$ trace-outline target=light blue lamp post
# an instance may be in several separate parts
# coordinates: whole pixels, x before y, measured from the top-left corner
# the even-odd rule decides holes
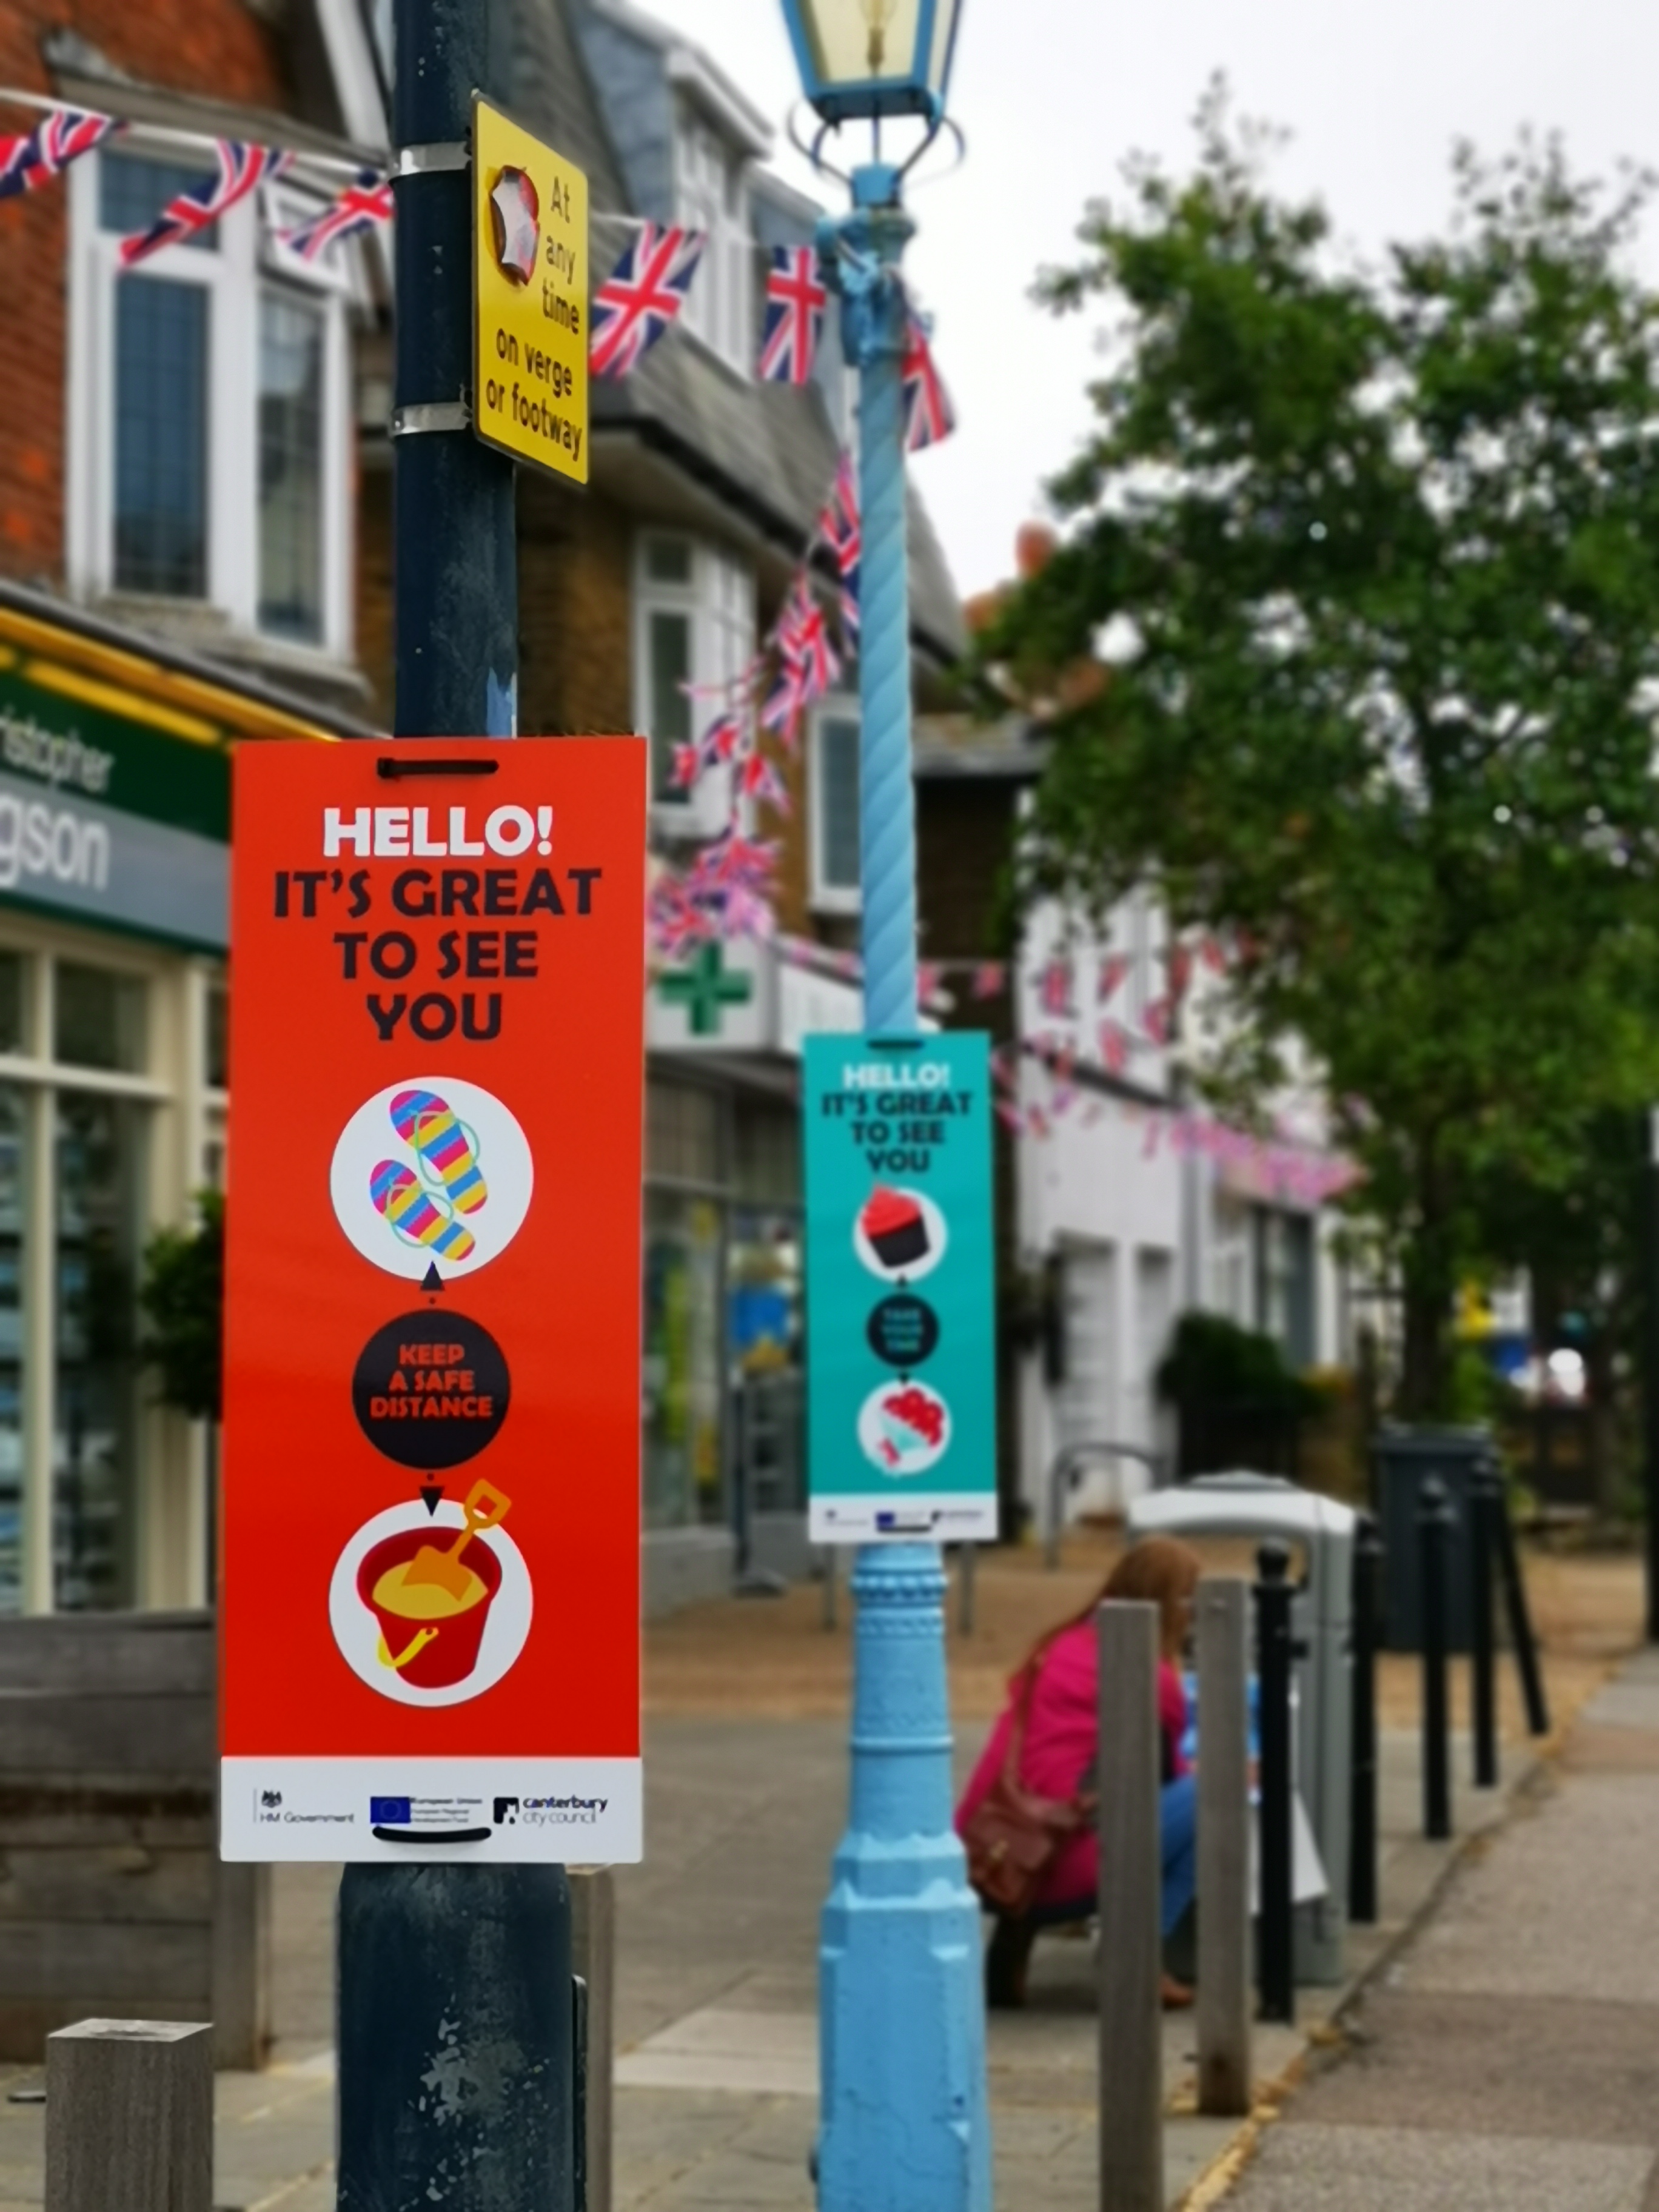
[[[820,2212],[988,2212],[991,2198],[979,1914],[951,1823],[951,1735],[945,1681],[942,1565],[937,1546],[896,1541],[861,1549],[851,1585],[857,1602],[850,1815],[823,1911],[820,1954],[821,2116],[817,2166]],[[930,138],[942,127],[958,0],[781,0],[806,94],[827,127],[870,118],[873,158],[851,173],[852,211],[820,225],[818,244],[827,277],[842,296],[844,353],[859,374],[861,891],[866,1030],[902,1040],[918,1036],[902,362],[908,318],[897,268],[913,228],[901,204],[903,169],[879,158],[882,118],[918,117]]]

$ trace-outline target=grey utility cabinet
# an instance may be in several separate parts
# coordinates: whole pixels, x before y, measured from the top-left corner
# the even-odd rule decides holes
[[[1161,1534],[1184,1540],[1217,1538],[1284,1540],[1291,1549],[1297,1579],[1292,1627],[1304,1654],[1297,1662],[1297,1780],[1327,1876],[1327,1894],[1298,1907],[1296,1917],[1296,1969],[1298,1978],[1321,1985],[1342,1981],[1349,1849],[1352,1745],[1352,1626],[1354,1541],[1358,1516],[1352,1509],[1274,1476],[1233,1471],[1204,1477],[1139,1497],[1129,1506],[1128,1528],[1134,1537]]]

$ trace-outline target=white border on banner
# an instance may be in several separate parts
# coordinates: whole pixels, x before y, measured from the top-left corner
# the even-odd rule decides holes
[[[313,1758],[237,1756],[220,1761],[220,1853],[225,1861],[263,1863],[635,1863],[642,1858],[642,1768],[639,1759],[428,1758]],[[486,1839],[448,1844],[383,1839],[373,1834],[372,1798],[410,1800],[429,1809],[453,1806],[455,1826],[489,1828]],[[497,1821],[499,1801],[513,1808]]]
[[[890,1491],[812,1498],[810,1504],[809,1541],[816,1546],[893,1541],[995,1542],[998,1537],[998,1499],[993,1492],[933,1493],[909,1498]]]

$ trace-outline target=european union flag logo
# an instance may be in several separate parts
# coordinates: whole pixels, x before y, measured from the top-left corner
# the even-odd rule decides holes
[[[411,1819],[411,1800],[408,1797],[374,1797],[370,1801],[370,1825],[408,1825]]]

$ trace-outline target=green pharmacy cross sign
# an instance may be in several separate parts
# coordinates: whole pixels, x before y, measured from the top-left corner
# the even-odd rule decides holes
[[[811,1540],[822,1545],[889,1540],[994,1540],[997,1533],[990,1109],[988,1038],[979,1033],[948,1031],[911,1041],[834,1034],[805,1039],[802,1091],[806,1237],[806,1304]]]
[[[753,995],[754,979],[747,974],[725,972],[722,946],[716,941],[703,945],[688,968],[660,976],[657,987],[659,996],[665,1002],[685,1006],[690,1034],[705,1038],[720,1033],[723,1006],[746,1004]]]

